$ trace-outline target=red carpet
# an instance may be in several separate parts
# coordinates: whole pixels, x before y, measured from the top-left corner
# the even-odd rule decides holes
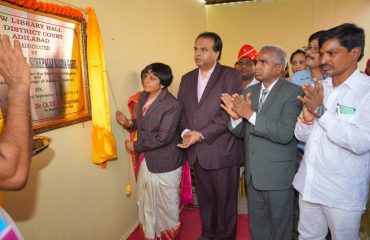
[[[180,220],[182,224],[178,240],[196,240],[200,236],[201,232],[201,222],[199,214],[199,209],[186,209],[181,213]],[[250,240],[250,235],[248,218],[248,214],[238,214],[237,233],[237,240]],[[129,236],[128,240],[139,240],[140,238],[138,228]]]

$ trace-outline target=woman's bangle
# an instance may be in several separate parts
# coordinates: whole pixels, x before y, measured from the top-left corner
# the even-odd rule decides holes
[[[298,119],[299,121],[306,125],[311,125],[313,124],[312,120],[311,122],[307,121],[306,122],[302,116],[299,116]]]

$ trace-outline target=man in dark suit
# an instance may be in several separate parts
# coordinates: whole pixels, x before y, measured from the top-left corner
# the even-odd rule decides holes
[[[222,41],[216,33],[207,32],[199,34],[195,42],[194,53],[195,64],[199,67],[189,72],[182,77],[178,95],[178,99],[183,106],[180,122],[180,128],[183,138],[183,143],[177,146],[187,149],[188,162],[195,168],[195,180],[202,223],[202,239],[236,239],[237,204],[237,196],[239,180],[239,167],[243,160],[243,150],[242,141],[234,137],[227,129],[228,115],[220,106],[221,102],[220,96],[224,92],[232,94],[241,92],[241,76],[239,72],[231,68],[218,64],[222,50]]]
[[[286,54],[282,48],[275,46],[264,46],[257,55],[256,74],[256,79],[263,82],[250,87],[243,92],[244,97],[237,95],[231,96],[227,94],[222,94],[223,107],[232,117],[229,127],[234,135],[245,139],[247,193],[250,221],[251,239],[260,240],[288,240],[292,238],[293,194],[292,181],[297,168],[296,153],[297,155],[296,140],[294,136],[294,127],[301,109],[301,105],[296,97],[302,94],[302,90],[297,86],[280,78],[284,71],[286,64]]]

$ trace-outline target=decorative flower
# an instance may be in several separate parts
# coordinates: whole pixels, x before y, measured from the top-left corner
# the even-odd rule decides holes
[[[25,0],[24,7],[29,8],[32,6],[32,0]]]
[[[15,3],[19,5],[23,6],[25,2],[25,0],[16,0]]]
[[[37,0],[32,0],[32,4],[30,8],[35,10],[39,8],[39,2],[38,4]]]
[[[82,20],[84,15],[82,11],[78,9],[70,7],[71,6],[62,6],[52,3],[44,2],[36,0],[5,0],[5,1],[22,6],[26,8],[27,8],[40,11],[40,12],[44,12],[52,14],[59,15],[63,16],[80,20]]]
[[[46,3],[44,2],[39,2],[39,10],[43,12],[45,12],[47,8]]]

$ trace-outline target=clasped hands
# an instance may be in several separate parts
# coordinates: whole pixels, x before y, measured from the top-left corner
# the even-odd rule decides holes
[[[200,132],[196,131],[187,131],[189,132],[184,133],[182,137],[182,141],[183,140],[181,144],[177,144],[178,147],[183,149],[187,149],[188,148],[196,143],[201,142],[204,140],[202,135]]]
[[[241,95],[237,94],[233,94],[232,96],[227,93],[222,93],[221,96],[222,103],[221,106],[230,116],[233,120],[236,120],[242,118],[249,119],[252,115],[254,112],[253,105],[251,99],[251,95],[249,92],[245,97],[245,98]]]
[[[304,84],[302,87],[304,93],[304,97],[300,96],[296,97],[303,103],[302,114],[303,112],[303,119],[308,122],[312,122],[317,116],[316,117],[315,111],[318,107],[323,106],[323,100],[324,96],[323,91],[323,87],[322,83],[319,83],[317,79],[313,79],[314,81],[314,85]]]

